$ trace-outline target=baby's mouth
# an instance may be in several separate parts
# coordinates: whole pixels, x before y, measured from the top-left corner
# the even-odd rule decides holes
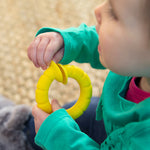
[[[100,53],[101,52],[101,48],[99,44],[98,46],[98,52]]]

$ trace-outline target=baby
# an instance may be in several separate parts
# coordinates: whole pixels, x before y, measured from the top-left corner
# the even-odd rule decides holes
[[[35,138],[36,143],[44,149],[51,150],[49,149],[58,150],[62,149],[67,150],[95,150],[102,149],[100,150],[112,149],[119,150],[124,149],[139,150],[143,149],[148,150],[150,146],[150,66],[150,0],[107,0],[95,9],[95,13],[98,25],[89,27],[83,24],[77,28],[71,28],[63,30],[52,28],[43,28],[39,30],[35,39],[28,48],[28,53],[29,59],[33,62],[36,67],[40,67],[45,70],[53,59],[56,63],[69,64],[72,60],[81,63],[90,63],[92,67],[99,69],[109,68],[110,71],[104,85],[103,91],[97,107],[96,114],[96,120],[101,120],[104,124],[107,136],[102,142],[98,142],[86,134],[81,130],[82,126],[72,119],[65,110],[66,109],[61,108],[57,100],[52,100],[52,105],[53,113],[49,115],[35,106],[32,110],[35,123],[35,129],[37,134]],[[101,138],[105,132],[97,132],[97,137]],[[91,132],[95,130],[95,126],[91,126]],[[96,110],[92,108],[91,106],[91,112]],[[96,129],[101,128],[100,124]],[[89,125],[89,120],[85,123]]]

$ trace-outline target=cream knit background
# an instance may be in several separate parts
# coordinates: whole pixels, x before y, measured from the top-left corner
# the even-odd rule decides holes
[[[72,26],[76,27],[83,22],[90,26],[95,24],[96,22],[94,15],[94,8],[102,1],[98,0],[39,0],[1,0],[0,5],[0,94],[7,97],[12,100],[18,104],[24,103],[32,106],[35,101],[35,91],[37,82],[39,78],[43,71],[34,67],[27,57],[27,48],[32,40],[33,40],[36,33],[40,28],[46,26],[60,28],[64,29]],[[79,87],[77,83],[73,79],[69,79],[69,83],[65,86],[55,81],[50,88],[49,97],[58,99],[60,101],[61,105],[67,102],[78,98],[79,94]],[[78,64],[74,62],[72,64],[76,65],[83,69],[90,77],[92,82],[93,88],[93,96],[99,96],[101,92],[104,81],[108,71],[98,71],[93,69],[87,64]]]

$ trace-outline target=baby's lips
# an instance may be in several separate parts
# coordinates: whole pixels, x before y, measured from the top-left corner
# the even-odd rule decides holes
[[[98,51],[101,52],[101,48],[99,44],[98,47]]]

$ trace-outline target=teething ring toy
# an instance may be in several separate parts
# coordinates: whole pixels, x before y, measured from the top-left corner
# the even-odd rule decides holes
[[[86,73],[84,71],[77,67],[72,65],[65,65],[57,64],[52,61],[50,66],[44,73],[40,78],[37,84],[36,94],[36,98],[37,106],[44,111],[48,113],[51,113],[52,111],[51,105],[49,101],[48,94],[49,88],[54,79],[55,80],[59,81],[57,82],[62,82],[63,84],[67,84],[68,78],[69,77],[74,79],[79,83],[80,89],[80,94],[79,98],[75,104],[70,108],[66,110],[73,119],[75,119],[82,115],[83,113],[87,108],[90,103],[90,100],[92,96],[92,87],[90,79]]]

